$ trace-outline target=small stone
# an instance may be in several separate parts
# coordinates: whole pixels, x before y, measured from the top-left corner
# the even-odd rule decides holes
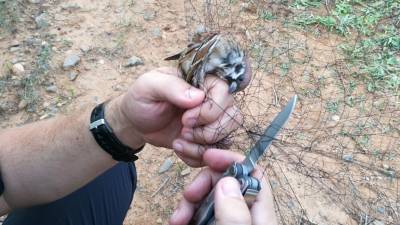
[[[165,172],[169,170],[172,166],[173,164],[173,160],[171,158],[167,158],[163,163],[159,169],[159,171],[158,171],[160,174]]]
[[[13,40],[10,45],[9,47],[16,47],[20,46],[20,45],[19,41],[15,40]]]
[[[19,51],[20,49],[20,47],[16,46],[15,47],[11,47],[10,50],[10,52],[14,53],[15,52]]]
[[[113,86],[113,90],[119,92],[123,90],[123,87],[122,86],[118,84],[118,85]]]
[[[331,118],[333,121],[338,122],[340,119],[341,118],[337,115],[333,115]]]
[[[75,54],[70,54],[72,55],[68,55],[65,60],[63,64],[63,68],[66,70],[67,70],[77,65],[80,61],[81,60],[79,56]]]
[[[155,17],[155,12],[153,11],[145,11],[143,14],[143,16],[144,20],[149,21],[154,19]]]
[[[195,30],[195,34],[202,34],[206,32],[206,29],[204,25],[198,25]]]
[[[342,157],[344,161],[349,162],[353,162],[354,158],[353,160],[353,155],[351,154],[344,154],[346,155],[342,155],[344,156]]]
[[[385,208],[383,207],[379,207],[377,208],[377,212],[380,212],[378,213],[384,214],[385,212]]]
[[[13,74],[18,75],[23,75],[25,72],[24,66],[20,63],[17,63],[12,66],[12,70]]]
[[[161,38],[162,34],[161,33],[161,29],[160,28],[156,28],[151,31],[152,35],[156,38]]]
[[[43,105],[44,108],[48,108],[46,107],[50,106],[50,102],[44,102]]]
[[[128,59],[127,64],[126,62],[125,67],[132,67],[140,65],[143,65],[144,63],[142,59],[136,56],[132,56],[132,57]]]
[[[29,0],[29,2],[33,4],[37,4],[41,3],[42,0]]]
[[[77,10],[81,9],[81,6],[75,3],[67,3],[61,6],[62,11],[63,10]]]
[[[389,165],[385,164],[383,164],[383,168],[386,170],[390,169]]]
[[[38,119],[42,120],[52,117],[50,115],[46,113],[46,114],[43,115]]]
[[[71,81],[77,80],[76,79],[79,74],[78,72],[74,71],[72,73],[71,71],[68,75],[68,79]]]
[[[385,223],[379,220],[373,220],[375,221],[371,224],[374,225],[385,225]]]
[[[156,222],[159,224],[162,224],[162,219],[160,218],[158,218]]]
[[[51,86],[46,87],[46,91],[50,93],[56,93],[58,88],[56,87],[58,86],[53,85],[49,85]]]
[[[22,110],[26,108],[28,104],[28,102],[24,100],[21,100],[18,106],[19,110]]]
[[[35,18],[35,23],[36,21],[37,28],[39,28],[39,29],[48,27],[50,25],[49,21],[49,17],[47,13],[43,13],[41,14]]]
[[[190,174],[191,170],[188,166],[186,169],[182,170],[180,174],[181,176],[185,176],[189,174]]]
[[[82,45],[81,44],[80,49],[83,53],[87,53],[88,52],[91,50],[91,47],[87,45]]]
[[[102,59],[101,58],[98,62],[99,64],[104,65],[105,63],[106,62]]]

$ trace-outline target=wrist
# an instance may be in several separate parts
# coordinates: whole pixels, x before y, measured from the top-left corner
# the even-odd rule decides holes
[[[145,143],[144,139],[142,138],[142,134],[135,128],[133,124],[125,115],[121,109],[122,101],[123,97],[120,96],[106,103],[105,108],[105,118],[108,123],[113,130],[114,133],[121,142],[126,145],[132,148],[136,149],[144,145]]]

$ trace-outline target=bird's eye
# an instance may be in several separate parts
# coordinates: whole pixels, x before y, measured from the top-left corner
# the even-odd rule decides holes
[[[240,72],[243,67],[241,64],[239,64],[235,66],[235,72],[238,73]]]
[[[240,82],[242,82],[244,78],[242,77],[244,76],[239,76],[237,80]]]

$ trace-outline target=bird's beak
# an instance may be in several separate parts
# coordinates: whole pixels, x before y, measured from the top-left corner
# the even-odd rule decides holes
[[[237,92],[238,86],[236,81],[232,81],[229,85],[229,93],[231,94],[235,92],[236,90]]]

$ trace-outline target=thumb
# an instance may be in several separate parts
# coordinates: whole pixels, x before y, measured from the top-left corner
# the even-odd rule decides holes
[[[216,186],[214,198],[215,198],[215,216],[217,225],[238,225],[236,224],[245,225],[251,225],[251,217],[250,212],[246,204],[242,195],[238,181],[235,179],[230,177],[226,177],[221,179]]]
[[[198,105],[202,102],[205,97],[205,93],[201,90],[194,87],[189,84],[181,78],[173,75],[169,75],[161,72],[158,76],[149,76],[147,77],[149,84],[151,94],[154,99],[160,101],[167,101],[181,108],[192,108]]]

